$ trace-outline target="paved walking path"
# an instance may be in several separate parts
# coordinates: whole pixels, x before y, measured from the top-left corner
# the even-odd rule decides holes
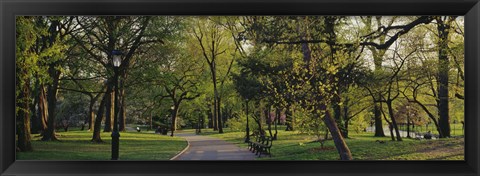
[[[207,136],[191,134],[192,133],[177,133],[176,136],[185,138],[189,143],[189,148],[173,160],[254,160],[256,155],[245,148],[241,148],[233,144],[217,138]]]

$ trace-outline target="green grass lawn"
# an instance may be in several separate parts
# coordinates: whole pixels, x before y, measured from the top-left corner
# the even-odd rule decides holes
[[[57,135],[60,141],[49,141],[51,142],[39,141],[40,137],[34,134],[32,140],[33,152],[17,152],[17,160],[110,160],[111,156],[111,133],[101,133],[103,143],[96,143],[90,142],[92,136],[92,132],[84,131],[71,131],[67,132],[57,132]],[[167,160],[173,157],[187,146],[187,142],[183,138],[166,136],[155,134],[132,132],[121,132],[120,143],[119,160]]]
[[[391,141],[391,137],[373,137],[373,133],[358,133],[360,134],[351,133],[349,139],[345,139],[349,147],[355,160],[464,160],[464,138],[453,138],[434,140],[417,140],[404,138],[403,142]],[[302,134],[295,132],[280,130],[278,136],[278,140],[274,141],[271,149],[272,157],[267,157],[257,158],[260,160],[338,160],[339,157],[332,140],[326,142],[324,148],[320,148],[320,143],[316,142],[311,142],[315,140],[313,136]],[[203,135],[208,135],[229,141],[243,147],[247,146],[244,142],[245,132],[233,132],[226,129],[224,134],[219,134],[210,129],[202,130]],[[379,143],[375,140],[385,141],[385,143]]]

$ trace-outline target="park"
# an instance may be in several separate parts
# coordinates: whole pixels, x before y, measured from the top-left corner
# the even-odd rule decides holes
[[[283,160],[464,160],[465,151],[464,86],[464,19],[460,16],[16,16],[16,158],[20,160]]]

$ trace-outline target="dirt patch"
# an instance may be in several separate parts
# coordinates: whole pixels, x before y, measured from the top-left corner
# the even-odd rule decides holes
[[[331,151],[336,149],[333,147],[322,147],[324,148],[320,147],[318,147],[310,149],[310,151],[315,153],[316,152],[327,151]]]
[[[432,159],[437,160],[435,159],[440,159],[451,156],[460,156],[464,154],[464,138],[460,138],[462,139],[455,139],[443,141],[429,141],[425,143],[426,147],[417,149],[415,153],[421,153],[421,154],[430,156]]]

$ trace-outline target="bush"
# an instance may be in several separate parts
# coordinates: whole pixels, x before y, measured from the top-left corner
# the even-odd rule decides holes
[[[246,128],[246,117],[245,113],[241,112],[238,116],[228,119],[226,123],[224,124],[228,127],[233,131],[238,131],[245,132]],[[249,117],[249,127],[251,132],[255,129],[257,128],[253,118],[251,117]]]

